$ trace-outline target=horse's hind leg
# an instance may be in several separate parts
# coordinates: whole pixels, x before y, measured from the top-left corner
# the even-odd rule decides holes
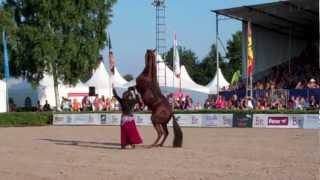
[[[153,144],[149,145],[152,146],[150,147],[157,146],[157,144],[160,139],[162,135],[162,129],[161,124],[155,123],[153,123],[153,125],[157,133],[157,137]]]
[[[163,145],[167,138],[169,133],[167,126],[167,123],[163,123],[161,124],[164,136],[164,137],[159,145],[159,146],[163,146]]]

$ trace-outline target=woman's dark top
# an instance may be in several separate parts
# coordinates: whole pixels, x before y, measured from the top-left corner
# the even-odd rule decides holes
[[[140,100],[136,98],[130,99],[123,99],[119,97],[115,89],[113,87],[113,92],[114,96],[118,101],[120,104],[123,115],[132,115],[133,109],[134,111],[134,107],[139,101]],[[136,97],[138,97],[137,94]]]

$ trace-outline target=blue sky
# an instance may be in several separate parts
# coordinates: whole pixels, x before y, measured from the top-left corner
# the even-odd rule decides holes
[[[116,60],[116,65],[122,75],[129,74],[136,76],[141,72],[144,66],[144,54],[146,49],[155,48],[155,9],[151,4],[153,0],[118,0],[113,9],[113,13],[112,24],[107,28],[111,35],[113,49]],[[195,52],[199,60],[203,59],[208,54],[211,45],[215,40],[215,14],[209,10],[228,8],[246,5],[272,2],[277,0],[166,0],[167,30],[167,46],[169,50],[173,43],[173,33],[176,31],[179,45],[183,46]],[[241,22],[234,20],[227,20],[219,23],[220,38],[222,39],[224,46],[234,32],[241,29]],[[103,54],[106,60],[107,53],[104,49]],[[219,52],[223,53],[221,47]]]
[[[113,14],[112,23],[107,30],[111,33],[112,45],[116,60],[116,65],[122,75],[129,74],[138,75],[142,70],[144,66],[144,54],[146,49],[151,48],[155,48],[155,9],[151,4],[152,0],[119,0],[113,9]],[[173,43],[173,33],[176,32],[179,43],[178,44],[194,51],[200,60],[208,54],[211,45],[215,40],[215,15],[209,10],[235,7],[243,5],[271,2],[276,0],[189,0],[166,0],[167,30],[167,48],[171,47]],[[241,29],[241,22],[234,20],[222,21],[219,25],[220,36],[225,47],[227,41],[234,32]]]

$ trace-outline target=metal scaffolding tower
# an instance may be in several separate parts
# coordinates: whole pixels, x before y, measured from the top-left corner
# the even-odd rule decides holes
[[[155,1],[151,4],[156,8],[156,48],[157,54],[159,54],[163,59],[164,60],[165,59],[166,47],[166,11],[165,0],[153,0]],[[165,90],[167,86],[166,79],[166,70],[165,66],[159,64],[162,63],[157,55],[157,76],[158,82],[160,87],[164,87]]]

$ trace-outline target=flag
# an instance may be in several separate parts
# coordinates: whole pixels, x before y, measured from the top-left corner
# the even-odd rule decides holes
[[[112,48],[111,40],[110,35],[108,32],[108,39],[109,55],[109,65],[110,71],[112,74],[113,76],[115,73],[115,59],[113,55]]]
[[[252,23],[248,22],[248,30],[247,34],[248,32],[247,39],[248,42],[247,47],[247,74],[248,76],[252,76],[253,70],[254,59],[253,52],[253,48],[252,33],[251,24]]]
[[[177,45],[178,46],[176,35],[175,33],[174,38],[173,54],[173,67],[175,75],[178,78],[180,78],[180,59],[178,49]]]
[[[7,81],[8,80],[10,75],[9,68],[9,59],[7,45],[7,38],[5,33],[4,30],[2,34],[3,46],[3,55],[4,67],[3,65],[4,69],[4,77]]]
[[[238,83],[241,77],[240,70],[236,70],[238,71],[234,72],[233,77],[232,75],[231,85],[234,85]]]

